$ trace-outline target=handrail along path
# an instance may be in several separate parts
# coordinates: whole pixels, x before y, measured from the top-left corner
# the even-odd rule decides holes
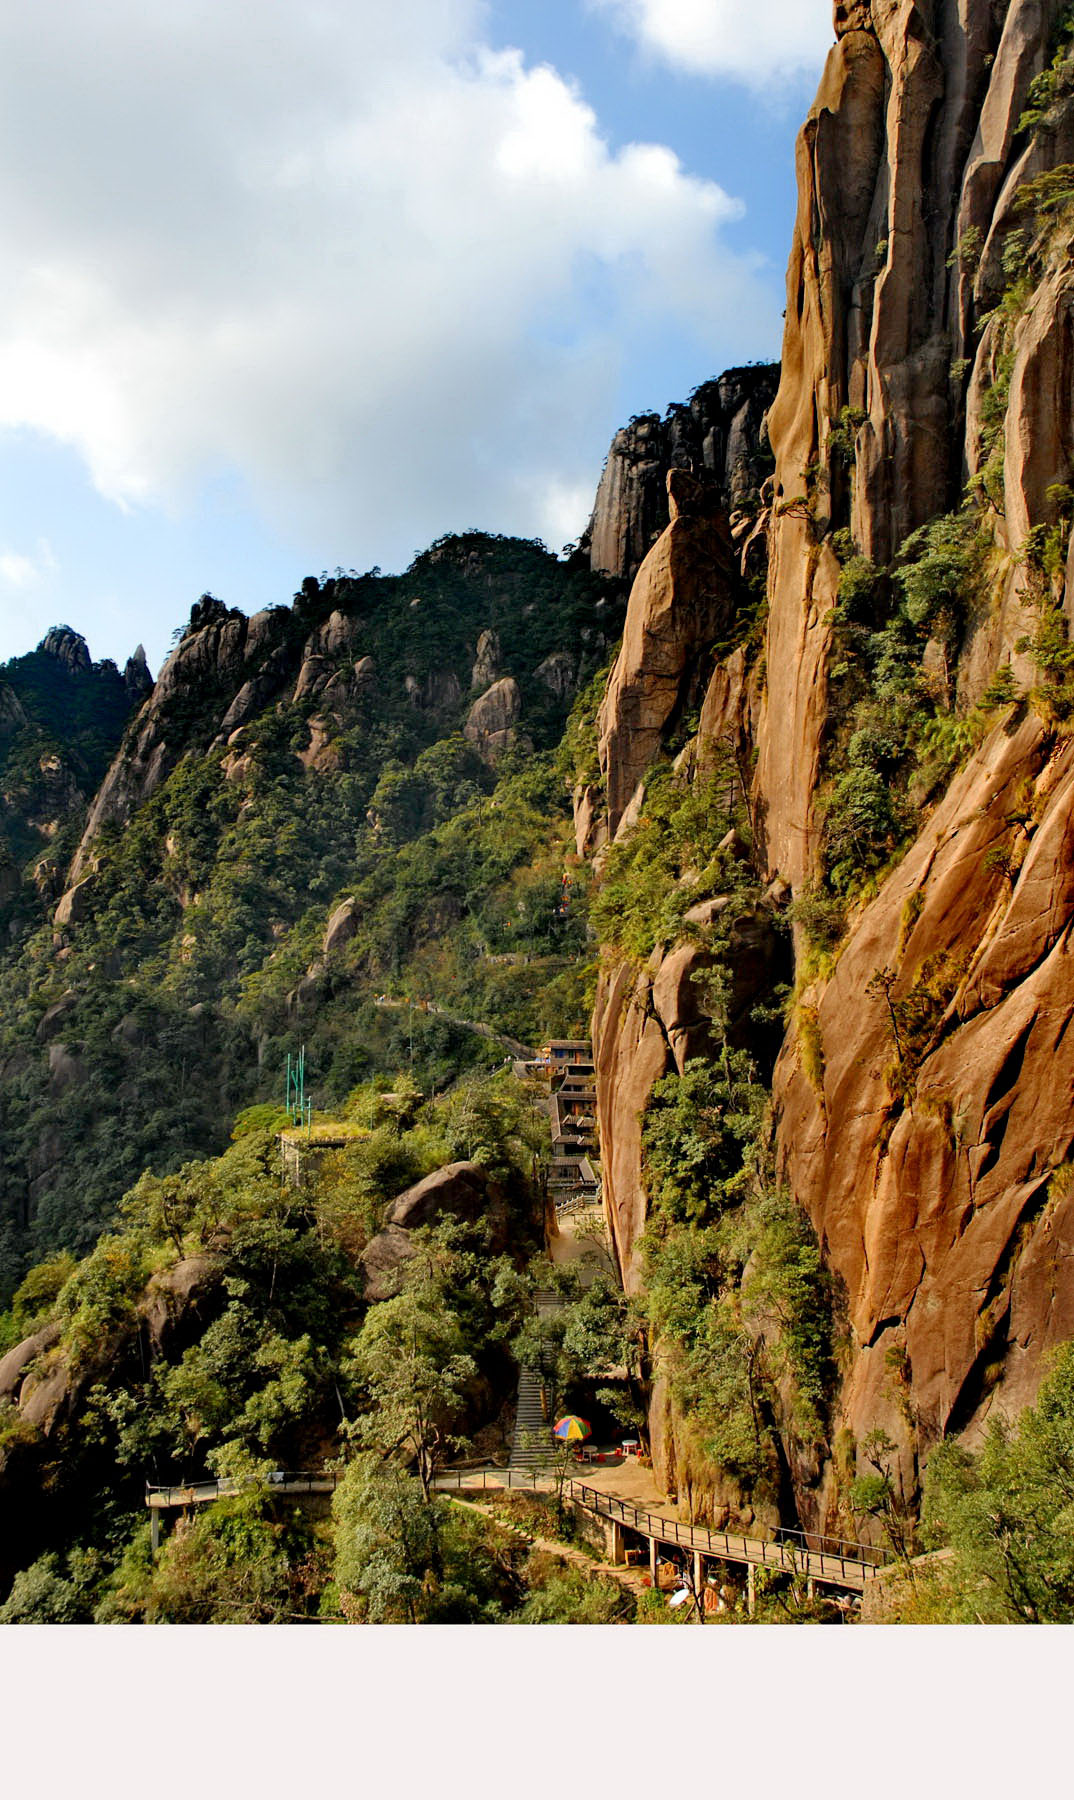
[[[695,1551],[723,1561],[771,1568],[861,1593],[877,1567],[885,1560],[882,1552],[870,1546],[834,1541],[836,1550],[811,1549],[804,1533],[783,1532],[779,1541],[767,1541],[689,1524],[632,1504],[573,1479],[564,1480],[563,1493],[593,1513],[622,1524],[649,1539]],[[548,1489],[559,1485],[550,1477],[495,1468],[482,1470],[442,1472],[433,1483],[440,1490],[498,1487]]]

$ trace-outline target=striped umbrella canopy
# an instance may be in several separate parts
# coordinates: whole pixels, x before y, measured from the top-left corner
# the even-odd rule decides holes
[[[583,1441],[591,1436],[591,1427],[589,1422],[575,1415],[567,1415],[556,1422],[553,1431],[553,1436],[566,1443]]]

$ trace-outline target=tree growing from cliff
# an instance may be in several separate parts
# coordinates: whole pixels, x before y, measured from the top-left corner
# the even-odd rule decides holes
[[[953,1567],[946,1616],[987,1623],[1068,1623],[1074,1621],[1074,1344],[1066,1344],[1056,1356],[1033,1408],[1027,1409],[1015,1425],[994,1417],[980,1452],[975,1455],[954,1440],[938,1446],[927,1463],[923,1515],[929,1541],[953,1551]]]

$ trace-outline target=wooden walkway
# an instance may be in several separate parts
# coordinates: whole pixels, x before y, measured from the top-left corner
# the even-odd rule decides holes
[[[647,1539],[654,1562],[658,1546],[673,1546],[691,1554],[750,1568],[768,1568],[842,1591],[860,1595],[886,1559],[880,1549],[784,1530],[777,1542],[687,1524],[667,1514],[641,1507],[568,1477],[563,1484],[563,1494],[594,1515]],[[547,1492],[557,1491],[558,1481],[549,1471],[488,1467],[443,1472],[435,1478],[434,1488],[448,1494],[507,1488]],[[147,1484],[145,1502],[152,1515],[154,1550],[158,1542],[161,1513],[210,1503],[242,1493],[245,1485],[235,1480],[220,1479],[185,1485],[155,1486]],[[273,1471],[265,1484],[270,1493],[284,1495],[332,1494],[339,1480],[336,1473]]]
[[[811,1544],[806,1534],[783,1532],[780,1541],[766,1541],[688,1524],[667,1515],[636,1506],[569,1478],[564,1482],[563,1493],[590,1512],[647,1538],[653,1551],[657,1545],[675,1546],[694,1554],[751,1568],[769,1568],[846,1592],[861,1593],[885,1558],[880,1549],[816,1537]],[[524,1474],[499,1468],[445,1473],[436,1478],[435,1486],[445,1492],[504,1487],[554,1492],[558,1482],[546,1474]]]
[[[226,1478],[184,1485],[146,1485],[145,1504],[151,1511],[152,1547],[154,1554],[159,1547],[161,1515],[170,1510],[184,1510],[194,1506],[211,1504],[221,1499],[236,1496],[249,1489],[250,1484]],[[332,1494],[340,1477],[332,1472],[301,1472],[273,1471],[262,1485],[272,1494],[291,1495]]]
[[[150,1509],[165,1510],[211,1503],[222,1498],[233,1497],[246,1490],[251,1484],[224,1478],[185,1485],[155,1486],[147,1483],[145,1504]],[[265,1482],[253,1484],[259,1488],[264,1485],[271,1493],[290,1494],[332,1493],[338,1482],[338,1475],[328,1472],[296,1473],[274,1470]]]

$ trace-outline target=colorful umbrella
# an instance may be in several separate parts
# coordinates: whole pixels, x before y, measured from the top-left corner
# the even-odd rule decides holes
[[[586,1420],[574,1415],[567,1415],[556,1422],[553,1431],[553,1435],[565,1443],[580,1442],[591,1436],[591,1426]]]

